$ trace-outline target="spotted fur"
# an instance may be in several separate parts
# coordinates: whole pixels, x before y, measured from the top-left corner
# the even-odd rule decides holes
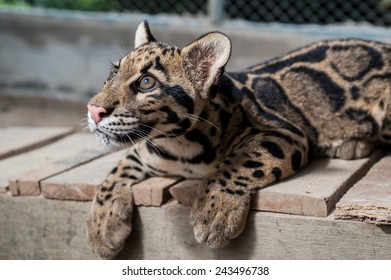
[[[94,199],[88,222],[88,236],[94,252],[100,257],[110,258],[119,252],[130,232],[133,203],[131,185],[152,176],[177,176],[202,179],[190,216],[196,240],[211,247],[223,247],[240,234],[245,225],[252,195],[258,190],[298,172],[312,156],[324,156],[351,159],[365,157],[377,146],[391,143],[391,46],[384,43],[354,39],[324,41],[307,46],[282,56],[238,72],[224,73],[224,67],[230,57],[231,43],[226,36],[217,32],[206,34],[182,49],[155,40],[145,21],[137,28],[135,49],[115,64],[105,85],[89,102],[89,128],[102,143],[108,146],[123,145],[130,146],[129,151],[101,185]]]

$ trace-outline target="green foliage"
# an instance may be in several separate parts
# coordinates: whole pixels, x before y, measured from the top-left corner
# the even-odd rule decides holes
[[[49,8],[64,9],[74,10],[95,11],[109,11],[118,10],[121,8],[118,1],[106,0],[76,0],[78,1],[72,0],[0,0],[0,6],[4,5],[13,6],[32,6]]]
[[[22,7],[26,7],[31,6],[26,2],[28,1],[18,0],[0,0],[0,8],[1,6],[5,6]]]

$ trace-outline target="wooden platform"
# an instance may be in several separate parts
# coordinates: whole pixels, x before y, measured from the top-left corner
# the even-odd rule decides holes
[[[92,201],[96,188],[124,153],[124,151],[111,152],[104,150],[91,134],[73,133],[71,129],[63,128],[20,128],[3,129],[0,138],[0,199],[9,205],[15,201],[15,205],[7,208],[14,208],[28,198],[43,205],[50,205],[48,212],[55,205],[68,205],[74,203],[88,208],[82,201]],[[360,224],[373,223],[370,227],[383,226],[377,235],[390,244],[391,220],[391,156],[377,150],[370,158],[351,161],[323,159],[315,161],[294,177],[259,191],[252,204],[253,211],[250,216],[256,213],[266,212],[281,213],[267,216],[276,218],[277,224],[280,217],[309,225],[311,221],[324,223],[326,233],[327,223],[332,230],[336,219],[356,220],[337,224],[342,227],[346,223],[346,232],[353,228],[361,228]],[[179,178],[152,178],[133,187],[135,204],[140,206],[139,213],[155,213],[147,220],[160,215],[156,211],[172,212],[174,216],[166,215],[165,218],[174,219],[182,208],[189,210],[199,181]],[[391,251],[387,250],[380,256],[391,258]],[[142,206],[155,206],[156,210],[144,210]],[[258,229],[250,224],[248,230]],[[4,231],[4,227],[0,228],[0,236]],[[12,215],[6,219],[9,224]],[[296,237],[303,233],[295,232]],[[355,256],[349,253],[344,256]],[[77,202],[61,202],[57,200]],[[304,220],[299,217],[308,216]],[[371,227],[368,232],[376,229]],[[0,219],[0,225],[5,222]],[[0,244],[5,241],[0,238]],[[365,258],[371,258],[369,253]],[[190,227],[185,231],[191,231]],[[83,256],[90,258],[88,254]]]

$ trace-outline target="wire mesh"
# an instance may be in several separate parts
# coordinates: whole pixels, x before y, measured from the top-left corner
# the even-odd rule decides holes
[[[123,10],[126,11],[139,12],[151,14],[162,14],[160,13],[169,14],[177,14],[182,15],[186,14],[193,15],[205,15],[207,12],[207,4],[208,0],[166,0],[162,1],[158,0],[134,0],[130,1],[124,0],[117,0],[120,4]]]
[[[242,19],[259,22],[275,22],[301,24],[315,23],[316,24],[325,24],[349,22],[367,22],[375,25],[386,26],[391,25],[391,0],[288,0],[225,0],[220,2],[222,6],[220,7],[224,12],[225,19]],[[122,0],[118,0],[124,11],[132,11],[153,14],[167,13],[171,14],[188,15],[208,15],[208,2],[213,0],[134,0],[130,1]]]
[[[265,0],[261,1],[257,0],[244,0],[240,1],[226,0],[225,7],[225,16],[232,19],[240,18],[252,21],[265,22],[276,22],[302,24],[308,23],[325,24],[348,22],[368,22],[377,25],[390,25],[391,19],[391,1],[387,0],[299,0]]]

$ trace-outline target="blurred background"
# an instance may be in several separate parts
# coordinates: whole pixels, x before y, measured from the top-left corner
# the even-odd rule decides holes
[[[164,1],[152,0],[102,0],[84,0],[80,1],[64,0],[0,0],[0,126],[31,125],[65,125],[80,126],[80,120],[86,115],[85,103],[102,86],[110,67],[110,62],[115,61],[132,49],[135,29],[141,20],[147,19],[156,38],[182,47],[208,31],[218,30],[227,34],[232,39],[233,49],[231,59],[227,67],[228,71],[243,68],[281,54],[314,41],[333,38],[352,37],[391,42],[391,0],[276,0],[168,0]]]

